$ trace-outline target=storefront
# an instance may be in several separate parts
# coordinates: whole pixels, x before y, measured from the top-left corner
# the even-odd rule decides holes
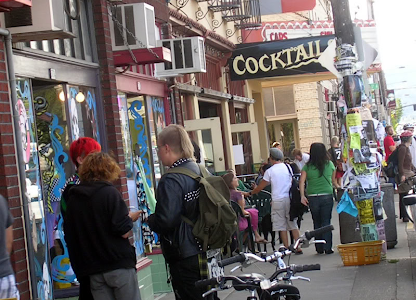
[[[23,55],[15,54],[14,59],[17,82],[17,108],[22,138],[23,158],[25,165],[27,205],[23,205],[26,233],[28,260],[34,299],[49,299],[58,298],[61,290],[76,288],[76,278],[70,266],[66,244],[64,240],[60,210],[61,193],[66,181],[75,171],[69,155],[69,147],[71,142],[83,136],[91,137],[101,142],[101,128],[98,120],[100,115],[98,91],[98,65],[91,63],[72,63],[63,59],[52,60],[44,54]]]
[[[157,137],[160,132],[167,124],[166,116],[165,112],[168,104],[165,98],[166,83],[149,76],[130,72],[121,75],[117,75],[116,78],[118,93],[118,101],[123,140],[130,206],[143,210],[149,213],[154,198],[154,194],[157,184],[163,173],[164,169],[157,155]],[[141,224],[142,229],[139,233],[135,240],[137,256],[141,256],[145,251],[150,252],[152,243],[154,238],[153,235],[145,224]],[[146,179],[144,183],[144,176]]]

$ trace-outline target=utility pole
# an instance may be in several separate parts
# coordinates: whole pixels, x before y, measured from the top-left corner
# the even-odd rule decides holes
[[[375,153],[377,149],[373,120],[369,108],[365,106],[367,99],[364,87],[362,74],[364,70],[362,64],[358,63],[357,51],[356,47],[362,47],[362,43],[356,43],[353,24],[350,13],[348,0],[331,0],[333,14],[335,34],[337,39],[337,45],[335,61],[334,65],[343,78],[343,87],[340,92],[341,98],[337,101],[343,102],[344,108],[342,122],[343,160],[346,171],[342,180],[344,192],[348,192],[359,212],[344,212],[340,214],[340,221],[341,243],[348,243],[362,241],[369,241],[386,240],[384,226],[384,220],[379,215],[381,200],[379,173],[374,168],[374,164],[378,168],[381,163]],[[383,254],[388,249],[383,246]]]

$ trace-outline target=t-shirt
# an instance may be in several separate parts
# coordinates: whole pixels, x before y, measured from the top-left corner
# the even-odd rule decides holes
[[[309,161],[310,157],[310,155],[306,153],[302,153],[302,160],[300,161],[296,159],[295,158],[295,162],[298,166],[301,171],[302,169],[307,162]]]
[[[307,191],[308,195],[319,194],[332,194],[333,190],[332,181],[332,175],[335,170],[335,167],[331,160],[326,164],[322,177],[319,171],[315,166],[311,165],[305,165],[302,170],[307,173]]]
[[[385,161],[387,161],[392,152],[389,148],[390,146],[394,146],[395,144],[395,143],[392,136],[389,135],[385,137],[384,142],[384,147],[386,156],[385,157]]]
[[[8,252],[6,246],[6,234],[5,230],[12,225],[13,219],[8,207],[6,199],[0,195],[0,278],[13,274],[13,270],[11,264]]]
[[[289,191],[291,187],[292,181],[292,176],[287,167],[284,163],[276,163],[265,172],[263,179],[271,184],[272,196],[272,200],[277,200],[285,198],[289,198]]]

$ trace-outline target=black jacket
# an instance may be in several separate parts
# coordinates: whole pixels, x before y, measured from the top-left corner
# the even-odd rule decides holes
[[[181,219],[181,215],[185,216],[195,223],[199,214],[199,184],[193,179],[185,175],[168,173],[164,175],[159,182],[156,195],[157,203],[155,213],[149,216],[148,223],[151,229],[160,235],[162,250],[165,258],[168,263],[196,255],[202,252],[202,246],[192,234],[192,227]],[[189,161],[179,165],[189,169],[198,174],[201,174],[198,166],[195,162]]]
[[[67,200],[67,209],[64,220],[65,241],[67,242],[71,264],[77,276],[82,276],[100,273],[121,268],[135,268],[136,263],[136,259],[134,247],[130,245],[129,240],[121,236],[132,229],[133,224],[131,219],[128,215],[128,209],[119,192],[111,183],[101,181],[101,182],[82,183],[76,186],[71,187],[69,191],[69,196]]]

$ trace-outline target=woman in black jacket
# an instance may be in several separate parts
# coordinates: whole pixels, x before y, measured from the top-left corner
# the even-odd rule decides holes
[[[72,266],[77,276],[89,276],[91,285],[91,291],[95,299],[134,300],[141,300],[136,273],[136,259],[135,250],[128,240],[129,232],[133,226],[133,222],[137,220],[141,212],[129,213],[121,194],[111,183],[119,177],[120,169],[115,161],[108,154],[95,152],[88,155],[84,160],[79,170],[80,184],[71,188],[69,194],[64,222],[65,237],[68,247],[69,255]]]

